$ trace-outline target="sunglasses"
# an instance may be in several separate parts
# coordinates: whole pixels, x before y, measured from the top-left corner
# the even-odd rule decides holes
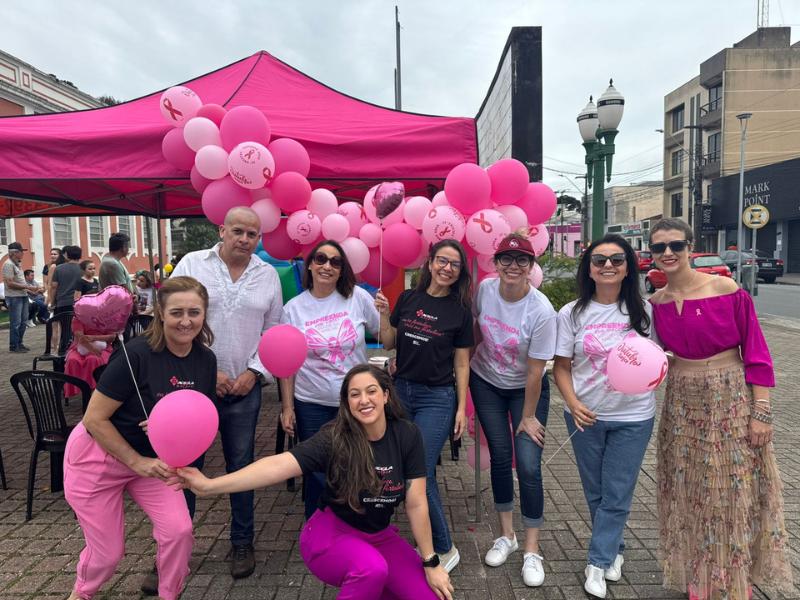
[[[611,262],[612,266],[617,267],[622,266],[626,261],[626,255],[623,253],[618,253],[608,256],[601,254],[592,254],[590,258],[592,264],[597,267],[605,266],[607,261]]]
[[[455,260],[450,260],[443,256],[434,256],[434,263],[441,268],[446,268],[449,264],[453,271],[458,271],[461,269],[462,265],[461,261]]]
[[[650,251],[654,254],[663,254],[668,246],[673,253],[679,253],[685,250],[689,246],[689,241],[684,239],[685,240],[674,240],[666,243],[662,242],[656,243],[650,243],[649,246]]]
[[[325,254],[321,252],[314,254],[313,261],[315,265],[321,266],[330,263],[331,267],[335,269],[341,269],[343,265],[343,261],[342,257],[338,256],[329,257]]]
[[[507,267],[512,265],[511,264],[515,262],[521,268],[525,268],[530,266],[532,262],[532,258],[530,256],[523,254],[511,255],[513,254],[503,254],[495,258],[496,260],[501,266]]]

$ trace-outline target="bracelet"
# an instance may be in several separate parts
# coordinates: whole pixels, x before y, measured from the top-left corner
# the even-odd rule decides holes
[[[751,418],[766,424],[771,425],[773,422],[773,418],[771,414],[767,414],[756,411],[751,412]]]

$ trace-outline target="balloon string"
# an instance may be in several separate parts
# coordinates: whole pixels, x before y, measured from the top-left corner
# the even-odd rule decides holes
[[[382,223],[379,225],[380,229],[380,235],[379,258],[379,284],[378,288],[382,293],[382,274],[383,252],[383,229]],[[380,327],[378,327],[377,342],[380,347],[381,344],[380,331]]]
[[[118,333],[117,336],[121,344],[122,349],[128,366],[137,396],[139,400],[145,416],[145,420],[149,419],[149,415],[145,406],[137,384],[135,376],[133,372],[132,366],[125,346],[123,337],[122,333]]]
[[[572,438],[574,435],[580,431],[576,424],[576,429],[568,437],[555,451],[551,457],[544,463],[545,467],[563,448]],[[594,410],[595,413],[607,398],[603,397],[597,405]],[[574,418],[571,413],[570,416],[574,422]]]

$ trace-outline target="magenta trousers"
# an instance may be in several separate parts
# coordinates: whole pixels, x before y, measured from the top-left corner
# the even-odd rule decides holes
[[[351,527],[326,508],[315,512],[307,522],[300,536],[300,552],[309,570],[319,579],[329,585],[340,588],[337,600],[419,600],[436,599],[436,595],[428,585],[420,557],[410,545],[398,535],[396,526],[391,526],[382,531],[370,534]]]
[[[64,462],[64,487],[65,497],[76,514],[84,534],[86,545],[80,554],[74,591],[83,599],[87,600],[93,597],[104,583],[112,577],[117,565],[124,555],[124,492],[128,492],[131,497],[145,512],[153,523],[153,536],[157,543],[156,564],[159,576],[159,596],[165,600],[175,600],[180,593],[189,571],[189,563],[193,543],[192,526],[183,492],[174,490],[158,479],[141,477],[107,452],[91,437],[82,424],[78,424],[71,434],[66,446]]]

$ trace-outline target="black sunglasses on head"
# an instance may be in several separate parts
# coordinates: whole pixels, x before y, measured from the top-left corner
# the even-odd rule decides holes
[[[666,251],[667,247],[674,253],[678,253],[683,251],[689,246],[689,241],[684,239],[685,240],[675,240],[668,242],[650,243],[649,246],[650,251],[655,254],[662,254]]]
[[[341,269],[343,265],[343,259],[339,256],[328,257],[327,255],[321,252],[319,252],[314,255],[313,260],[315,264],[320,266],[324,265],[329,262],[331,266],[336,269]]]
[[[623,253],[619,253],[608,256],[599,253],[597,254],[592,254],[590,258],[591,262],[594,266],[600,267],[605,266],[607,261],[611,261],[612,266],[617,267],[623,265],[626,261],[626,255]]]

